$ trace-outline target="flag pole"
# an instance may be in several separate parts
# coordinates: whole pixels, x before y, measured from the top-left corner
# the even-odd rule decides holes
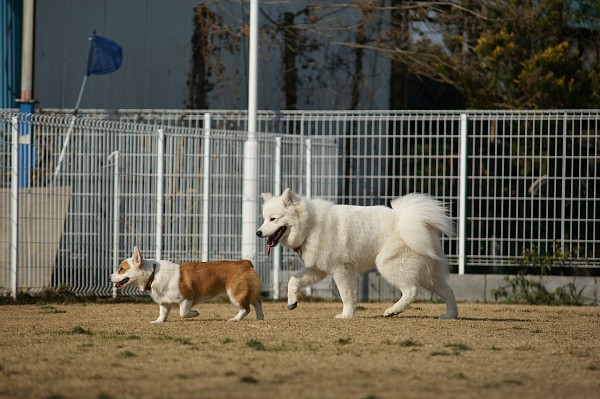
[[[53,181],[52,185],[55,186],[57,182],[58,175],[60,172],[63,161],[74,129],[74,125],[79,107],[87,80],[88,76],[89,75],[85,74],[83,80],[80,90],[77,102],[72,116],[70,125],[67,131],[61,152],[59,156],[53,177]]]
[[[118,69],[122,62],[122,49],[118,44],[110,40],[96,35],[95,30],[89,40],[88,55],[86,73],[84,76],[69,128],[66,133],[64,142],[57,163],[53,177],[52,185],[56,185],[57,179],[74,129],[74,125],[87,81],[89,74],[106,74],[111,73]]]
[[[80,104],[86,83],[87,82],[88,74],[85,74],[83,80],[80,90],[77,102],[75,107],[74,114],[77,114]]]

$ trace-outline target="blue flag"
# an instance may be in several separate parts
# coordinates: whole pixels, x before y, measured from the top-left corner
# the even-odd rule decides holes
[[[87,76],[94,74],[107,74],[116,71],[120,66],[122,62],[122,49],[118,44],[108,39],[98,36],[94,32],[90,40],[87,67]]]

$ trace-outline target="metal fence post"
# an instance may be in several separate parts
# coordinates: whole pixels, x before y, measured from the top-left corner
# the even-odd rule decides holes
[[[282,158],[281,149],[281,137],[275,137],[275,157],[274,161],[275,165],[274,182],[274,190],[273,195],[277,196],[281,195],[281,156]],[[275,246],[273,268],[273,299],[278,301],[280,294],[280,281],[281,259],[281,245]]]
[[[312,174],[311,167],[312,167],[311,160],[311,139],[307,139],[305,140],[306,150],[306,182],[305,180],[306,186],[306,191],[305,195],[307,199],[311,199],[311,172]]]
[[[467,189],[467,127],[468,121],[467,114],[460,114],[460,166],[459,171],[460,175],[459,190],[459,225],[458,238],[459,242],[458,255],[458,274],[465,274],[465,269],[466,257],[465,253],[466,233],[466,211]]]
[[[156,206],[156,241],[155,260],[162,260],[162,250],[163,228],[163,206],[164,184],[164,129],[158,129],[157,168],[157,173]]]
[[[11,262],[11,277],[10,275],[12,297],[17,300],[18,282],[18,252],[19,244],[18,240],[19,222],[19,152],[19,130],[18,117],[12,117],[12,154],[11,158],[12,164],[12,180],[11,184],[12,200],[12,217]]]
[[[113,199],[114,216],[113,217],[113,272],[117,272],[119,268],[119,252],[120,230],[120,203],[119,158],[119,152],[118,150],[111,153],[108,158],[109,162],[114,156],[114,168]],[[112,294],[113,298],[117,298],[117,288],[113,286]]]
[[[311,199],[311,160],[311,139],[305,139],[306,153],[305,157],[306,163],[306,178],[305,185],[306,183],[305,195],[307,199]],[[306,287],[306,295],[311,297],[312,293],[312,287]]]
[[[565,216],[566,210],[566,204],[567,200],[566,196],[566,192],[567,160],[567,148],[568,142],[567,137],[568,131],[567,126],[568,122],[566,113],[563,113],[563,129],[562,133],[563,137],[562,148],[562,153],[561,157],[562,165],[561,176],[562,174],[561,183],[561,207],[560,230],[560,247],[561,251],[565,251],[565,236],[566,220]]]
[[[250,0],[250,7],[249,63],[248,114],[248,137],[244,145],[242,201],[242,225],[241,250],[242,258],[247,259],[254,263],[256,259],[257,248],[256,235],[258,207],[257,194],[258,188],[258,144],[255,136],[257,131],[257,91],[258,69],[258,0]]]
[[[202,262],[207,262],[209,259],[209,248],[210,214],[210,149],[211,141],[210,137],[211,123],[211,117],[210,113],[204,113],[204,158],[203,163],[204,167],[203,174],[203,187],[202,200],[203,206],[202,229],[202,239],[201,237],[202,245]]]

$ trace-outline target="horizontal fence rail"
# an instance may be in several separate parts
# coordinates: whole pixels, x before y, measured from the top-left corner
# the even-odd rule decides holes
[[[457,236],[442,238],[453,273],[513,273],[527,264],[553,265],[567,272],[576,268],[595,273],[600,267],[600,110],[553,111],[325,112],[259,112],[257,141],[259,149],[257,192],[281,192],[286,186],[298,193],[346,204],[365,205],[389,205],[391,199],[412,192],[425,192],[446,203],[458,229]],[[113,295],[108,277],[115,267],[115,258],[130,257],[134,244],[140,247],[144,256],[183,261],[234,259],[241,257],[243,148],[247,138],[245,111],[210,111],[210,119],[202,111],[80,110],[76,118],[67,110],[44,110],[35,115],[0,111],[0,246],[6,255],[0,261],[0,293],[8,294],[17,289],[30,292],[65,286],[80,294]],[[258,254],[255,263],[265,290],[273,293],[284,292],[287,280],[300,266],[300,259],[287,249],[276,259],[266,256],[265,242],[257,239]],[[373,272],[361,276],[361,300],[397,299],[398,292]],[[330,278],[313,287],[312,294],[330,298],[338,295]],[[12,239],[18,226],[18,244]],[[125,296],[138,291],[125,289]],[[256,214],[257,228],[262,218]],[[277,164],[280,176],[274,176]],[[18,183],[12,176],[18,171]]]

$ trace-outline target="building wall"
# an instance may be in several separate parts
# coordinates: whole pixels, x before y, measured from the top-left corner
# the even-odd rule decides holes
[[[157,0],[135,1],[111,0],[36,0],[34,95],[42,108],[71,108],[75,106],[85,71],[87,54],[88,38],[93,31],[118,43],[123,49],[123,64],[119,70],[109,75],[90,76],[79,108],[94,108],[115,109],[119,108],[170,109],[186,108],[188,100],[188,81],[191,68],[194,7],[202,2],[195,0]],[[337,58],[346,60],[352,65],[353,50],[347,46],[325,46],[313,55],[313,65],[306,68],[299,66],[298,104],[300,109],[350,109],[351,85],[348,68],[326,68],[320,66]],[[223,16],[224,22],[239,27],[239,51],[221,52],[224,67],[219,76],[220,84],[215,84],[208,97],[209,108],[247,109],[247,41],[242,27],[249,19],[248,2],[216,0],[205,2],[211,9]],[[266,35],[264,27],[277,21],[284,11],[296,12],[306,6],[307,2],[295,0],[288,2],[260,2],[261,34],[259,56],[258,105],[260,109],[285,109],[282,57],[283,45],[276,34]],[[364,78],[358,109],[387,109],[389,105],[389,63],[385,57],[365,51],[363,68]],[[357,16],[356,10],[349,10],[340,18],[347,19],[350,27]],[[339,40],[352,41],[353,31],[340,32]],[[332,41],[332,37],[322,37],[322,43]]]

